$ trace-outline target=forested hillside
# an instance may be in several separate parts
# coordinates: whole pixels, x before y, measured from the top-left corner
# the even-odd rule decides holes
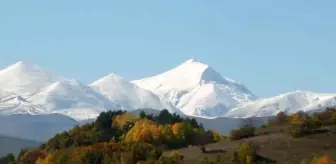
[[[137,116],[124,111],[110,111],[101,113],[94,122],[75,127],[69,131],[57,134],[38,148],[22,151],[16,159],[10,154],[0,159],[0,163],[37,164],[140,164],[176,164],[183,163],[216,164],[249,164],[282,163],[294,164],[298,163],[315,164],[333,164],[336,157],[336,109],[326,109],[325,111],[309,115],[303,112],[299,112],[292,115],[287,115],[282,112],[262,126],[254,127],[253,119],[248,118],[243,121],[240,128],[232,130],[229,136],[223,136],[214,131],[204,129],[195,119],[183,118],[176,114],[170,114],[166,109],[155,115],[142,112]]]
[[[56,135],[41,146],[40,148],[26,151],[18,158],[17,162],[26,164],[35,163],[52,163],[56,164],[61,163],[124,163],[135,163],[141,161],[164,161],[177,160],[180,158],[171,158],[167,159],[162,156],[162,151],[167,150],[185,147],[189,145],[202,145],[220,140],[222,136],[215,132],[211,131],[205,131],[202,126],[194,119],[182,118],[176,114],[170,114],[167,110],[163,110],[157,115],[146,114],[145,112],[141,112],[139,116],[135,116],[130,113],[122,111],[110,111],[101,113],[95,122],[86,124],[81,126],[77,126],[67,132],[63,132]]]

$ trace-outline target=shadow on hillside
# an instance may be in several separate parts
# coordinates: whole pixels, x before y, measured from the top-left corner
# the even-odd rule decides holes
[[[259,155],[257,155],[256,160],[257,163],[270,164],[275,164],[278,162],[276,161],[263,156]]]
[[[332,131],[329,129],[317,129],[312,131],[311,131],[305,134],[304,135],[304,136],[308,136],[320,134],[326,134]]]
[[[207,154],[224,153],[226,153],[226,151],[222,149],[206,149],[204,145],[199,147],[201,148],[200,149],[202,153]]]
[[[212,154],[221,153],[226,153],[226,151],[221,149],[210,149],[212,150],[207,150],[202,153],[208,154]]]

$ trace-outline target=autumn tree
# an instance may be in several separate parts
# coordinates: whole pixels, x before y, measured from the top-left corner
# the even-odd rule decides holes
[[[39,157],[37,161],[36,160],[36,164],[53,164],[53,156],[50,154],[49,154],[44,158]]]
[[[254,136],[255,130],[255,128],[253,122],[253,118],[246,118],[248,119],[244,119],[240,128],[238,129],[234,129],[230,131],[230,139],[233,140],[237,140],[250,137],[253,136]]]
[[[238,159],[242,164],[246,164],[251,163],[256,159],[257,153],[257,148],[251,143],[241,143],[238,147],[236,151]]]
[[[20,157],[19,162],[25,164],[35,164],[35,162],[40,158],[44,158],[42,159],[46,158],[47,154],[47,153],[42,150],[29,150],[24,153],[22,157]]]
[[[175,137],[173,132],[172,127],[171,125],[161,125],[159,126],[159,130],[160,130],[164,140],[169,142],[170,141],[176,140],[175,139]]]
[[[283,125],[287,123],[288,123],[289,119],[289,118],[286,114],[285,112],[279,112],[274,119],[270,120],[269,123],[271,125],[280,126],[278,125]]]
[[[324,155],[324,156],[319,157],[315,156],[310,163],[311,164],[333,164],[333,159],[329,156]]]
[[[305,113],[301,111],[300,111],[296,113],[291,116],[291,124],[301,124],[305,122],[308,118],[309,116]]]
[[[137,121],[131,130],[127,133],[126,138],[127,141],[134,141],[138,142],[140,141],[150,143],[156,143],[161,142],[159,141],[163,139],[163,136],[160,130],[158,125],[153,122],[154,121],[144,119],[144,120]]]
[[[98,128],[102,129],[106,129],[110,128],[113,121],[112,120],[118,115],[120,115],[126,112],[122,111],[118,110],[120,111],[112,111],[102,112],[97,118],[95,122],[95,126],[96,124]]]

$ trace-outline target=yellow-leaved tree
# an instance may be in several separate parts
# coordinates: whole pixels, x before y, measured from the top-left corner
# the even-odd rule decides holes
[[[159,128],[159,126],[152,121],[151,120],[143,119],[144,120],[137,121],[131,130],[127,133],[126,138],[127,141],[140,141],[150,143],[156,143],[161,141],[163,137],[163,136]]]
[[[129,124],[127,123],[133,123],[137,121],[138,120],[140,120],[140,117],[136,117],[130,113],[128,112],[125,113],[120,115],[118,115],[116,116],[113,121],[113,125],[120,127],[118,128],[122,128],[127,125]]]
[[[327,156],[323,156],[318,159],[318,164],[332,164],[333,163],[333,159],[332,161],[331,157]]]
[[[37,159],[36,164],[52,164],[53,162],[53,156],[50,154],[48,154],[44,159],[42,158],[38,158],[38,161]]]
[[[159,127],[159,131],[160,129],[162,136],[163,134],[163,139],[167,141],[171,141],[174,140],[175,137],[173,132],[172,130],[172,126],[170,125],[160,125]]]
[[[176,138],[180,139],[181,140],[185,140],[186,129],[186,125],[184,123],[180,122],[173,124],[172,129],[172,131]]]
[[[305,113],[301,112],[298,112],[294,114],[291,116],[291,123],[294,124],[300,124],[304,123],[307,119],[308,117]]]

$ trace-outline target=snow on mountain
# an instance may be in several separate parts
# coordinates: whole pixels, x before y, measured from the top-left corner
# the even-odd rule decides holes
[[[27,100],[36,105],[40,105],[46,107],[47,111],[53,113],[60,113],[69,116],[78,120],[85,119],[93,118],[99,115],[99,113],[103,111],[108,110],[120,109],[121,107],[115,103],[107,99],[102,95],[93,90],[92,88],[77,81],[73,80],[65,80],[56,82],[48,86],[32,96]]]
[[[201,116],[206,116],[210,117],[222,115],[232,108],[236,107],[239,104],[250,102],[256,100],[256,96],[248,90],[245,86],[230,79],[222,77],[219,73],[207,65],[192,59],[185,62],[176,68],[155,76],[139,80],[131,81],[135,84],[141,87],[149,90],[158,95],[182,110],[186,115]]]
[[[8,96],[12,95],[13,94],[0,89],[0,100],[2,100],[2,99],[7,97]]]
[[[55,74],[48,71],[47,70],[36,65],[31,64],[26,62],[19,62],[17,63],[12,65],[0,71],[0,89],[7,92],[12,93],[14,93],[22,96],[32,94],[37,92],[43,88],[55,82],[63,79]]]
[[[281,111],[292,113],[302,110],[311,112],[332,106],[336,106],[336,94],[323,94],[304,91],[298,91],[282,94],[275,97],[264,99],[259,99],[243,85],[233,80],[223,77],[213,69],[207,65],[192,59],[187,61],[175,68],[161,74],[143,79],[130,82],[114,74],[112,74],[94,82],[89,86],[83,84],[75,80],[67,80],[38,66],[24,62],[19,62],[8,67],[0,71],[0,115],[22,114],[39,115],[43,115],[53,113],[57,113],[69,116],[77,120],[91,119],[96,117],[101,111],[119,109],[133,110],[136,109],[167,109],[171,112],[183,113],[190,116],[194,116],[212,118],[221,116],[230,117],[268,116],[275,115]]]
[[[280,112],[293,113],[300,111],[309,111],[319,109],[336,105],[336,94],[326,94],[314,93],[306,91],[296,91],[287,93],[274,97],[270,98],[262,99],[242,105],[229,111],[229,112],[223,115],[226,117],[241,117],[262,116],[270,116],[275,115]]]
[[[36,115],[47,114],[47,113],[44,107],[39,105],[35,105],[31,103],[22,97],[17,95],[12,94],[14,95],[8,95],[7,97],[3,97],[0,101],[0,114],[2,115],[21,114],[29,114]]]
[[[142,108],[148,108],[160,110],[161,109],[166,109],[173,113],[179,113],[179,110],[169,103],[163,100],[151,92],[145,89],[141,88],[121,77],[115,74],[111,74],[104,77],[92,83],[90,86],[98,92],[105,96],[110,100],[116,102],[128,110],[132,110]]]

